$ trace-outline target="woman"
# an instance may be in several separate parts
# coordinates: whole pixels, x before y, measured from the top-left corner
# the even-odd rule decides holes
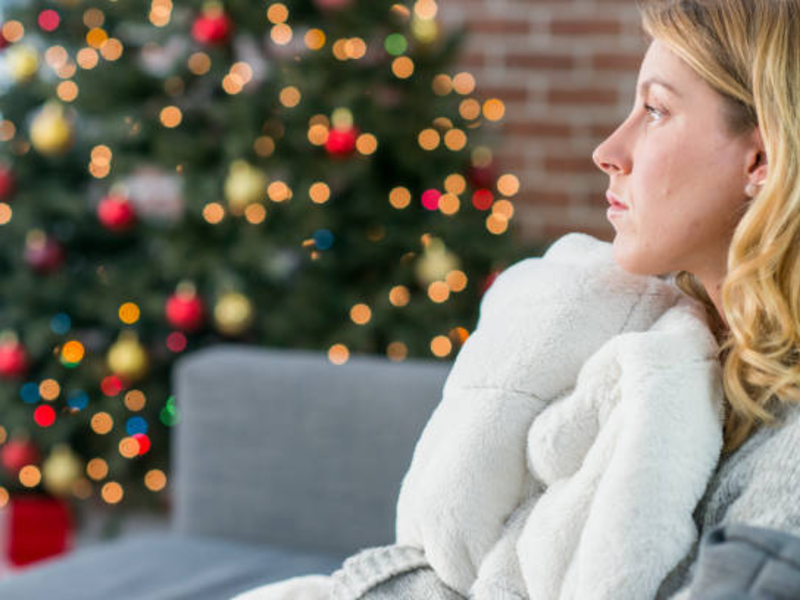
[[[530,449],[541,439],[530,436],[551,412],[534,410],[483,440],[481,450],[497,453],[493,465],[471,481],[470,463],[458,464],[460,451],[478,452],[449,432],[447,419],[466,418],[443,401],[420,439],[398,503],[398,543],[365,551],[351,558],[331,577],[313,574],[254,590],[241,599],[469,598],[632,597],[689,598],[690,589],[697,598],[704,565],[698,557],[699,541],[716,528],[737,524],[800,534],[800,370],[800,104],[800,0],[638,0],[638,5],[650,44],[640,68],[634,105],[627,119],[594,151],[593,160],[609,177],[609,217],[617,233],[610,249],[616,266],[639,279],[624,282],[637,288],[637,300],[671,299],[670,292],[659,284],[666,273],[696,307],[704,307],[706,320],[681,321],[710,333],[716,342],[714,365],[697,376],[709,376],[708,394],[701,385],[683,410],[714,405],[716,382],[724,390],[720,456],[706,474],[704,462],[715,448],[713,427],[706,430],[708,444],[681,455],[693,441],[692,436],[662,452],[666,477],[671,462],[704,475],[701,495],[688,495],[698,535],[690,545],[684,536],[662,566],[657,583],[638,588],[611,581],[583,594],[576,559],[567,564],[552,593],[537,589],[536,560],[547,560],[549,547],[537,555],[527,545],[550,521],[533,518],[546,507],[542,499],[555,489]],[[507,295],[506,309],[532,300],[519,294],[524,276],[556,277],[544,266],[582,246],[587,263],[595,247],[573,235],[558,240],[541,262],[522,261],[506,271],[483,299],[478,341],[503,325],[487,316]],[[595,389],[580,378],[608,345],[600,338],[580,360],[582,368],[567,400],[583,388]],[[617,330],[650,333],[662,327],[666,304],[635,325],[625,321]],[[607,534],[657,539],[656,553],[668,545],[663,530],[644,531],[618,526]],[[451,500],[436,477],[462,478],[470,492]],[[685,333],[686,352],[698,351],[696,364],[708,355],[701,331]],[[622,463],[635,472],[648,458],[638,453]],[[576,329],[591,340],[597,316]],[[591,455],[582,450],[571,472],[584,468]],[[523,495],[515,467],[528,467]],[[540,356],[529,368],[556,367]],[[604,266],[601,260],[586,271],[575,270],[573,279]],[[587,308],[598,298],[573,296]],[[563,397],[550,397],[552,405],[569,406]],[[660,362],[679,361],[664,353]],[[639,504],[631,517],[648,507]]]

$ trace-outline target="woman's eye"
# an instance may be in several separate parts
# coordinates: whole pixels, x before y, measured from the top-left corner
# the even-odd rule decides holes
[[[663,113],[658,109],[652,106],[644,104],[645,111],[652,115],[654,113],[655,113],[660,116],[658,120],[663,116]]]

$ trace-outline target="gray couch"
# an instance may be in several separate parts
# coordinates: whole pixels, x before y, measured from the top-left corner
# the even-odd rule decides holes
[[[172,488],[173,511],[169,530],[105,542],[45,561],[0,582],[0,600],[187,600],[224,599],[263,584],[302,574],[334,572],[345,558],[364,548],[393,542],[395,506],[402,478],[409,465],[415,444],[438,401],[452,363],[412,359],[398,364],[377,356],[353,356],[345,365],[333,366],[322,352],[268,349],[237,345],[219,345],[184,356],[176,363],[173,379],[180,416],[173,441]],[[734,524],[710,530],[701,543],[690,600],[800,600],[800,538],[775,530]]]
[[[378,356],[352,356],[344,365],[333,365],[323,352],[264,348],[226,343],[187,354],[176,362],[172,378],[180,417],[172,442],[172,514],[168,531],[142,533],[90,546],[40,563],[0,581],[0,600],[131,600],[224,599],[259,585],[307,573],[330,573],[361,548],[393,542],[395,508],[400,482],[410,463],[415,444],[439,399],[452,362],[412,359],[397,363]]]

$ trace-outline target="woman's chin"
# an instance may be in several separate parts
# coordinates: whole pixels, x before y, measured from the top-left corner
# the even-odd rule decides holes
[[[640,275],[649,275],[654,274],[658,271],[651,268],[653,265],[647,265],[636,252],[636,248],[631,248],[626,242],[626,236],[617,233],[612,243],[612,256],[616,264],[623,270],[631,274]]]

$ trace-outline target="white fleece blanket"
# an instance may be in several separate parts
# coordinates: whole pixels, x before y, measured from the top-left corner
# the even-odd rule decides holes
[[[527,458],[530,471],[547,486],[528,516],[516,549],[529,598],[631,600],[653,598],[664,578],[690,549],[698,534],[692,516],[716,464],[722,444],[722,399],[720,367],[714,357],[715,341],[703,337],[696,305],[684,298],[644,333],[625,333],[614,338],[591,357],[582,370],[574,393],[547,408],[533,423],[528,434]]]
[[[395,543],[420,547],[441,580],[462,594],[480,600],[498,598],[501,590],[513,590],[532,600],[651,598],[668,572],[690,548],[697,535],[691,516],[717,461],[721,447],[722,391],[715,341],[706,323],[703,307],[660,278],[628,274],[613,262],[610,244],[581,233],[570,233],[557,240],[542,257],[523,259],[502,272],[484,296],[477,327],[460,351],[444,385],[442,398],[420,437],[398,498]],[[239,600],[327,599],[323,578],[313,574],[259,588]]]

